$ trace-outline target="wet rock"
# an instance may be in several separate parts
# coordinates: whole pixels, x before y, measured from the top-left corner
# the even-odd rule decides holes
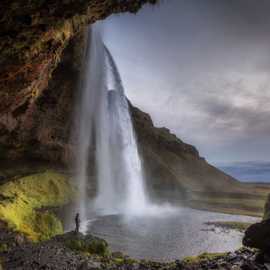
[[[76,252],[81,252],[99,255],[101,256],[105,256],[109,254],[109,250],[108,243],[104,240],[100,238],[89,235],[84,236],[84,235],[80,233],[71,232],[63,235],[55,236],[54,240],[61,243],[66,247]]]
[[[175,261],[176,269],[178,270],[182,270],[183,268],[183,264],[179,261],[181,260],[177,260]]]
[[[119,258],[124,258],[125,255],[121,252],[113,252],[112,255],[112,257]]]
[[[100,263],[85,261],[78,267],[78,270],[97,270],[101,269],[101,265]]]
[[[153,262],[145,260],[134,260],[119,252],[104,254],[92,254],[84,250],[71,248],[67,243],[71,240],[89,244],[98,239],[90,235],[85,236],[81,234],[76,234],[71,232],[63,235],[56,236],[50,240],[36,244],[24,243],[18,247],[18,245],[7,251],[3,257],[5,270],[37,270],[41,269],[52,270],[137,270],[201,270],[205,269],[224,270],[267,270],[266,266],[255,261],[255,251],[248,248],[243,248],[235,252],[227,253],[223,255],[203,257],[199,257],[193,261],[182,261],[176,260],[175,262],[167,263]],[[105,241],[99,238],[98,241]]]
[[[16,245],[21,246],[25,243],[26,239],[25,238],[22,234],[18,234],[16,235],[14,240],[15,240]]]
[[[251,225],[245,232],[245,234],[243,240],[243,245],[250,247],[259,249],[263,251],[264,252],[270,252],[270,219],[262,221],[262,222]]]

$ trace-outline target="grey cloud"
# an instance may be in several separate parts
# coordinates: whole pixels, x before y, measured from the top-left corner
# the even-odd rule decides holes
[[[269,142],[270,126],[270,20],[269,14],[270,6],[270,0],[202,0],[172,0],[162,2],[158,8],[147,8],[135,16],[127,15],[111,17],[105,25],[105,41],[116,59],[126,87],[126,92],[133,103],[151,114],[156,125],[168,127],[184,140],[197,146],[203,155],[212,160],[270,159],[270,146]]]

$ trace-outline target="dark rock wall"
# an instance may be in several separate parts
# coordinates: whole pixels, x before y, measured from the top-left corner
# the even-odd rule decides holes
[[[78,35],[70,40],[69,44],[64,50],[61,61],[53,72],[47,86],[32,104],[27,103],[20,106],[12,112],[12,116],[16,119],[16,128],[12,129],[8,129],[0,135],[0,147],[7,149],[2,154],[5,158],[12,159],[18,159],[25,158],[45,160],[62,163],[66,163],[72,159],[70,145],[70,135],[72,120],[73,108],[81,66],[80,63],[84,48],[85,39],[84,30]]]
[[[220,171],[206,162],[204,158],[200,157],[199,153],[195,147],[185,143],[178,138],[167,129],[155,127],[149,115],[136,108],[131,105],[131,110],[137,135],[140,150],[143,157],[146,174],[148,181],[149,190],[160,191],[166,196],[167,191],[170,196],[174,196],[170,191],[175,191],[176,197],[186,199],[190,192],[214,192],[229,191],[227,192],[237,191],[238,187],[238,181]]]

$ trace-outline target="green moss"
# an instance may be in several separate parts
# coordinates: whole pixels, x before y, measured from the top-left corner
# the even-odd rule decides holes
[[[28,224],[30,224],[33,226],[33,230],[34,232],[38,232],[38,240],[46,240],[56,235],[63,233],[63,227],[61,222],[54,214],[49,211],[44,212],[40,213],[36,211],[35,211],[33,216],[29,217]]]
[[[186,257],[181,261],[185,264],[196,264],[205,261],[214,260],[222,257],[226,255],[228,253],[203,253],[198,256],[192,256]]]
[[[8,251],[8,245],[5,243],[0,243],[0,253]]]
[[[125,261],[124,258],[114,258],[113,260],[115,264],[120,265],[124,264]]]
[[[109,254],[108,245],[106,241],[99,239],[94,239],[93,242],[92,240],[88,246],[88,249],[90,252],[91,253],[100,255],[105,256]]]
[[[89,239],[82,238],[74,236],[76,237],[69,239],[65,241],[65,245],[72,250],[78,252],[86,254],[93,254],[101,256],[108,256],[110,253],[108,245],[106,241],[102,239],[94,238],[89,240]]]
[[[0,219],[1,219],[7,222],[8,226],[27,235],[31,240],[36,241],[50,238],[52,236],[60,233],[63,231],[61,223],[53,214],[47,211],[41,213],[36,210],[47,207],[56,207],[63,206],[71,200],[73,193],[73,191],[68,181],[64,175],[51,171],[46,171],[43,173],[33,174],[5,184],[0,187],[0,194],[4,199],[0,203]]]

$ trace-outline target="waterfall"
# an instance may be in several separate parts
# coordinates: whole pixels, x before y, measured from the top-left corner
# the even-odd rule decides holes
[[[116,65],[108,49],[104,47],[107,63],[107,69],[108,102],[109,126],[110,131],[109,136],[110,155],[111,157],[110,163],[111,173],[111,178],[106,178],[104,182],[99,178],[99,196],[97,199],[97,205],[101,205],[106,202],[117,210],[129,214],[136,214],[144,210],[147,202],[144,187],[143,174],[141,160],[138,152],[136,139],[129,110],[129,105],[125,95],[121,78]],[[113,183],[111,192],[113,192],[112,197],[106,197],[104,191],[109,180]],[[100,141],[100,146],[106,142]],[[101,163],[101,166],[107,165],[105,163]],[[101,156],[99,160],[103,160]]]
[[[86,51],[84,57],[85,59],[83,68],[83,72],[81,80],[80,91],[75,118],[75,127],[78,144],[76,154],[76,177],[78,185],[79,196],[77,200],[77,211],[79,211],[83,220],[86,220],[87,216],[88,200],[87,192],[89,183],[88,179],[89,177],[88,171],[90,156],[89,157],[90,151],[93,151],[94,147],[93,143],[95,138],[95,133],[98,117],[102,118],[105,111],[104,108],[108,105],[104,104],[106,100],[105,67],[104,51],[101,38],[98,27],[88,28],[88,37]]]
[[[104,45],[97,25],[94,25],[89,31],[89,35],[85,57],[86,61],[84,68],[80,97],[78,103],[78,109],[76,115],[78,145],[76,156],[76,163],[77,173],[76,178],[78,182],[79,196],[77,206],[78,210],[81,214],[83,221],[88,218],[88,211],[93,204],[96,210],[108,213],[119,213],[136,214],[141,212],[146,207],[147,201],[145,193],[142,166],[137,147],[136,139],[129,110],[129,105],[124,92],[124,88],[116,64],[109,51]],[[92,204],[90,200],[87,191],[90,184],[88,171],[91,151],[95,153],[95,166],[97,178],[97,196]]]

